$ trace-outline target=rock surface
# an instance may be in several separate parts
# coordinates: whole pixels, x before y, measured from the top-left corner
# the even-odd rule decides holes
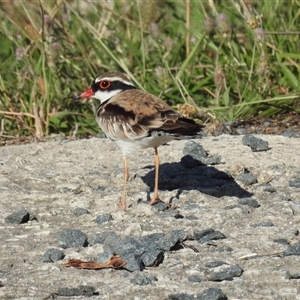
[[[182,152],[187,141],[175,141],[159,148],[161,164],[159,180],[160,186],[160,197],[167,205],[148,206],[154,188],[153,150],[147,148],[128,158],[130,173],[127,189],[128,210],[124,212],[117,210],[123,187],[123,163],[121,151],[110,140],[97,138],[73,141],[65,140],[14,146],[0,147],[0,194],[1,216],[0,299],[42,299],[54,297],[65,300],[75,296],[88,297],[95,299],[150,299],[300,299],[299,288],[300,263],[299,259],[300,189],[300,139],[281,136],[256,136],[268,142],[268,151],[254,152],[242,143],[242,136],[221,135],[217,137],[206,137],[193,141],[203,146],[209,157],[221,157],[212,164],[205,161],[197,164],[188,149]],[[114,250],[138,266],[130,272],[126,268],[115,270],[111,269],[91,270],[67,268],[60,265],[70,259],[92,260],[104,262]],[[18,224],[7,222],[7,217],[22,208],[35,216]],[[237,180],[238,175],[252,173],[257,182],[247,185]],[[111,214],[110,222],[95,222],[98,216]],[[181,159],[186,155],[192,156],[181,164]],[[57,235],[59,231],[63,233],[61,242]],[[64,260],[56,260],[58,252]],[[143,260],[150,266],[146,268]]]

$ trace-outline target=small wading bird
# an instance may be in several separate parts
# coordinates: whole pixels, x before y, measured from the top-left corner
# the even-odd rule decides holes
[[[123,154],[124,168],[124,184],[122,200],[119,205],[120,209],[126,210],[126,185],[128,178],[128,168],[126,156],[133,153],[137,150],[150,147],[154,148],[155,154],[154,160],[155,168],[155,178],[154,193],[149,205],[152,205],[159,201],[158,188],[159,157],[157,147],[181,136],[193,136],[199,133],[203,127],[192,120],[184,117],[175,111],[161,99],[151,94],[138,89],[130,81],[124,73],[112,72],[97,76],[93,81],[91,87],[81,94],[75,97],[75,100],[92,97],[97,99],[101,102],[96,114],[96,120],[100,127],[109,139],[115,142],[120,148]]]

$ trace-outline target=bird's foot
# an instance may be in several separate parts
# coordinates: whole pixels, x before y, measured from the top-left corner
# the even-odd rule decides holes
[[[149,204],[152,205],[157,204],[155,203],[161,202],[160,198],[157,196],[158,197],[153,197]]]

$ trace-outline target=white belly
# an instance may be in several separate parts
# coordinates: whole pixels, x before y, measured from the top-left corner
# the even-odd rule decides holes
[[[128,140],[130,139],[122,140],[116,140],[115,142],[121,149],[124,155],[132,154],[133,153],[140,149],[149,148],[153,148],[167,143],[175,138],[175,137],[169,134],[168,134],[153,132],[154,133],[150,136],[139,139]]]

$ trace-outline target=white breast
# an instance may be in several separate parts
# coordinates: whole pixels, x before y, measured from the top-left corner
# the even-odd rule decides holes
[[[175,138],[174,136],[161,132],[153,131],[155,132],[152,132],[151,136],[144,137],[140,139],[127,140],[116,140],[115,143],[119,146],[125,156],[133,153],[141,149],[158,147],[159,146],[167,143]]]

